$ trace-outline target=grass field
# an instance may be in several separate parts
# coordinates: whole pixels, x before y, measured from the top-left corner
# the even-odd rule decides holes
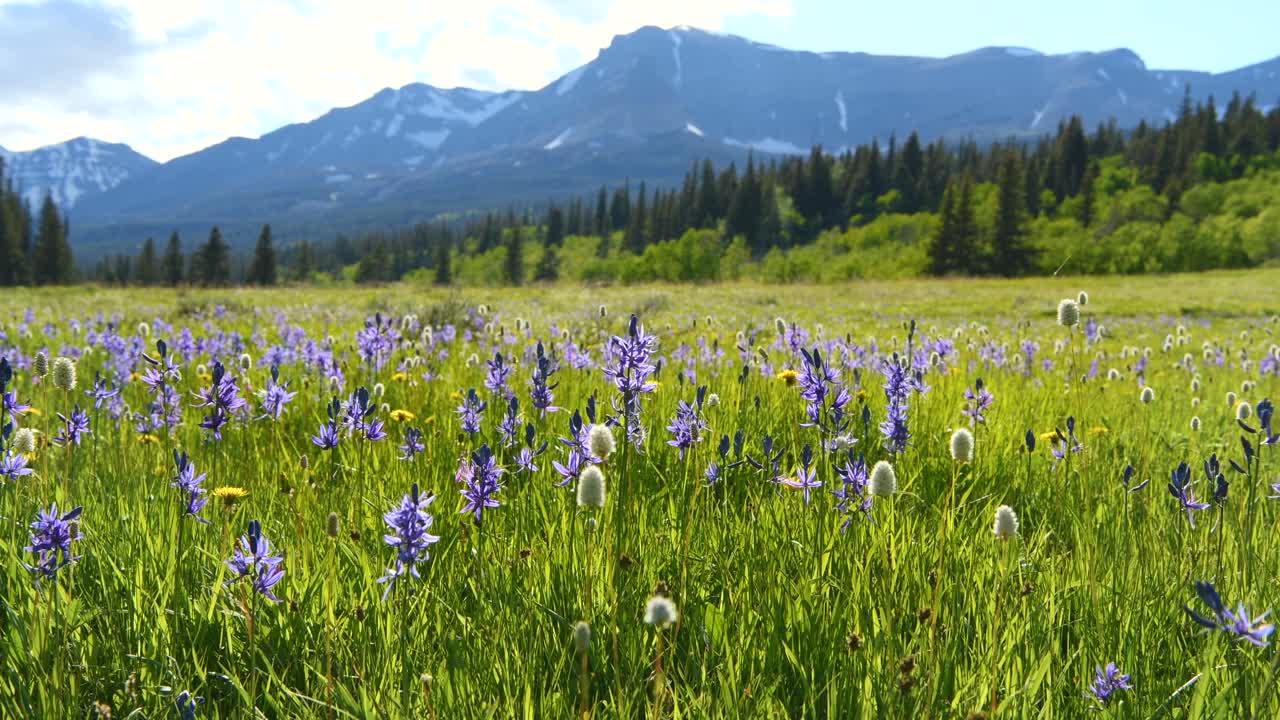
[[[11,368],[0,427],[12,421],[0,458],[0,717],[472,717],[881,718],[1268,717],[1280,716],[1276,651],[1263,612],[1280,602],[1276,439],[1263,426],[1271,400],[1280,397],[1280,270],[1167,277],[862,283],[854,286],[572,288],[451,291],[401,287],[332,290],[44,290],[0,295],[0,352]],[[1077,324],[1061,325],[1059,301],[1086,291]]]

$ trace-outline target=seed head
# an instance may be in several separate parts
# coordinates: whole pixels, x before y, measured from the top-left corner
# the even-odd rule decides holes
[[[1109,381],[1114,382],[1121,380],[1121,375],[1119,371],[1115,368],[1108,369],[1108,374],[1107,376]]]
[[[253,365],[252,357],[247,353],[242,353],[238,359],[239,366],[241,371],[245,372],[251,369]]]
[[[647,603],[644,618],[645,623],[662,628],[675,623],[678,619],[678,612],[673,602],[667,598],[657,595],[650,598]]]
[[[574,625],[573,632],[573,638],[576,650],[579,654],[583,654],[587,652],[589,648],[591,636],[591,630],[589,624],[584,621],[579,621]]]
[[[60,356],[54,360],[52,368],[53,383],[56,388],[68,392],[75,390],[77,386],[77,375],[75,362],[71,359],[66,357]]]
[[[1236,408],[1236,419],[1242,421],[1249,419],[1252,415],[1252,407],[1248,401],[1241,401]]]
[[[338,537],[340,530],[340,520],[339,515],[335,512],[330,512],[327,518],[326,531],[329,537],[334,538]]]
[[[1144,404],[1150,404],[1155,398],[1154,390],[1149,386],[1145,386],[1140,393],[1140,401]]]
[[[1226,393],[1226,402],[1229,407],[1234,408],[1237,401],[1237,396],[1235,392],[1230,391]]]
[[[1057,313],[1057,320],[1059,325],[1066,327],[1071,327],[1077,325],[1079,320],[1079,307],[1076,301],[1069,299],[1064,299],[1059,302]]]
[[[1083,306],[1087,305],[1089,301],[1089,297],[1086,291],[1080,291],[1078,295],[1077,302],[1078,306]]]
[[[1000,505],[996,511],[994,520],[993,529],[994,534],[1000,539],[1005,540],[1013,537],[1018,534],[1019,522],[1016,514],[1011,507],[1004,505]]]
[[[785,335],[786,329],[786,322],[780,317],[776,317],[774,322],[776,331],[778,335]]]
[[[895,494],[897,489],[896,474],[893,467],[888,461],[880,460],[873,468],[870,481],[872,493],[881,497],[889,497]]]
[[[385,385],[382,383],[376,383],[373,387],[373,391],[372,393],[375,398],[382,398],[385,394]]]
[[[578,506],[602,508],[605,503],[606,493],[604,476],[597,466],[591,465],[584,470],[578,480],[576,497]]]
[[[49,371],[49,362],[48,355],[43,351],[39,351],[36,355],[33,362],[33,371],[36,376],[42,378],[48,375]]]
[[[974,449],[974,437],[970,430],[966,428],[959,428],[953,432],[950,441],[950,453],[953,460],[957,462],[964,463],[972,461]]]
[[[15,433],[13,439],[13,448],[15,452],[25,455],[30,455],[35,451],[36,443],[36,438],[35,431],[30,428],[20,428]]]
[[[1201,419],[1197,416],[1193,416],[1190,422],[1190,426],[1192,431],[1199,431],[1201,426]]]
[[[589,432],[589,447],[593,455],[605,461],[612,455],[616,448],[616,443],[613,432],[608,426],[601,424],[597,424],[592,426]]]

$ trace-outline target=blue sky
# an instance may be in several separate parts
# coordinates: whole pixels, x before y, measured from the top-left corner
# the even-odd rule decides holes
[[[332,108],[361,102],[381,89],[420,81],[447,88],[460,85],[489,90],[538,89],[591,58],[615,36],[648,25],[686,25],[732,33],[789,48],[944,56],[988,45],[1020,45],[1051,53],[1131,47],[1153,68],[1224,71],[1280,55],[1280,0],[1076,0],[1046,4],[1033,0],[865,1],[811,0],[301,0],[0,0],[0,147],[21,151],[83,135],[126,144],[162,162],[235,136],[256,137],[288,123],[311,120]]]
[[[1035,0],[925,1],[792,0],[790,16],[769,18],[754,16],[728,18],[727,31],[782,46],[816,50],[856,50],[879,54],[950,55],[993,44],[1030,47],[1048,53],[1103,50],[1126,47],[1138,53],[1150,68],[1225,71],[1280,56],[1280,0],[1079,0],[1044,2]]]

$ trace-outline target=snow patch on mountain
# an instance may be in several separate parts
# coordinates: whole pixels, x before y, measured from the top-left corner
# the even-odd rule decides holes
[[[1033,110],[1033,119],[1029,126],[1030,129],[1035,129],[1041,121],[1047,109],[1047,105],[1044,109]]]
[[[700,128],[695,125],[691,123],[686,123],[685,129],[686,131],[699,137],[704,137],[704,132]]]
[[[1117,88],[1117,94],[1122,104],[1128,104],[1128,97],[1126,93],[1121,89]]]
[[[839,125],[842,132],[847,132],[847,110],[842,90],[838,90],[835,96],[834,100],[838,110],[839,116]]]
[[[562,132],[549,142],[542,148],[549,151],[554,150],[562,145],[572,133],[572,127]]]
[[[1109,75],[1105,69],[1101,68],[1096,68],[1096,74],[1102,79],[1108,81],[1111,79]]]
[[[427,149],[433,150],[438,149],[451,133],[449,129],[433,131],[419,131],[405,134],[406,139],[415,144]]]
[[[767,137],[759,140],[743,141],[725,136],[722,143],[735,147],[750,149],[772,154],[791,155],[803,155],[808,154],[808,150],[802,148],[788,141]]]
[[[1003,49],[1008,55],[1016,57],[1034,57],[1043,56],[1043,53],[1034,49],[1022,47],[1007,47]]]
[[[421,116],[450,121],[459,121],[474,127],[521,99],[524,94],[517,92],[511,92],[493,96],[487,101],[474,110],[466,110],[457,106],[446,96],[435,89],[431,89],[425,102],[417,106],[415,112]]]
[[[669,33],[673,43],[672,51],[675,64],[675,71],[673,79],[673,86],[677,88],[681,87],[682,83],[682,63],[680,51],[682,42],[682,38],[674,31]]]
[[[402,114],[396,113],[389,123],[385,131],[385,136],[389,138],[398,134],[401,128],[404,118]]]
[[[572,91],[586,70],[587,66],[583,65],[571,71],[560,79],[556,86],[556,92],[557,96],[563,96]]]
[[[325,182],[329,184],[345,183],[351,180],[352,176],[346,173],[337,174],[326,176]]]

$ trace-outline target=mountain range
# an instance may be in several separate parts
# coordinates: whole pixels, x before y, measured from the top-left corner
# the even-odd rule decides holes
[[[1226,73],[1151,69],[1130,49],[1050,55],[1019,47],[988,47],[945,58],[882,56],[854,52],[806,53],[688,27],[647,27],[616,37],[596,58],[536,91],[495,93],[465,88],[443,89],[417,83],[380,91],[364,102],[251,139],[236,137],[161,165],[123,146],[83,138],[25,153],[3,152],[10,174],[33,201],[49,191],[71,217],[77,246],[92,253],[136,246],[143,236],[181,228],[202,233],[218,222],[233,242],[247,242],[255,225],[269,221],[284,238],[407,224],[447,212],[539,201],[626,181],[675,184],[696,159],[741,160],[748,154],[803,154],[816,144],[834,152],[897,133],[982,141],[1040,137],[1074,113],[1091,125],[1114,118],[1122,128],[1173,119],[1188,88],[1194,101],[1252,95],[1264,110],[1280,100],[1280,57]]]

